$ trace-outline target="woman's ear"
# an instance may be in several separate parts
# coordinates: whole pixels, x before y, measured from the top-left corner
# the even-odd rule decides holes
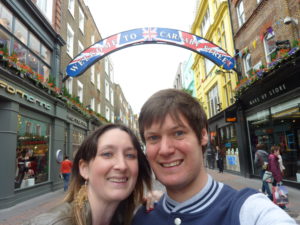
[[[79,171],[81,176],[86,180],[88,180],[89,176],[89,170],[88,163],[82,159],[80,159],[79,164]]]
[[[201,132],[201,146],[206,146],[208,142],[208,134],[206,129],[204,127]]]

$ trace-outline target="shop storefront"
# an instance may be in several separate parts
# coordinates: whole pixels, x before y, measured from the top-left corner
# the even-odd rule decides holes
[[[276,145],[281,147],[281,154],[283,159],[283,163],[285,167],[284,176],[284,181],[296,187],[300,187],[300,81],[299,77],[300,71],[300,61],[299,57],[281,67],[268,76],[258,82],[247,90],[240,98],[239,104],[243,109],[245,128],[247,139],[244,144],[248,146],[248,160],[250,167],[249,173],[255,176],[258,176],[257,168],[254,164],[254,156],[257,144],[264,144],[269,152],[272,146]]]

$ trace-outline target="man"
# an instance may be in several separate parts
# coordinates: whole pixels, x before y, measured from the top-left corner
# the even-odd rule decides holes
[[[166,89],[156,93],[148,99],[141,109],[139,120],[139,126],[141,137],[146,146],[146,154],[152,168],[157,178],[166,188],[166,192],[155,206],[154,210],[147,213],[143,207],[138,210],[133,221],[133,225],[162,225],[173,224],[194,225],[198,224],[217,225],[223,224],[230,225],[263,225],[267,224],[278,225],[296,224],[294,220],[284,211],[277,206],[264,195],[253,189],[248,188],[238,191],[222,183],[215,181],[206,171],[203,160],[203,152],[208,140],[207,127],[207,119],[204,111],[196,99],[184,92],[173,89]]]
[[[68,156],[65,156],[63,161],[61,163],[60,171],[63,177],[64,181],[64,191],[67,191],[69,184],[72,168],[72,164],[73,165],[71,161],[69,160]]]

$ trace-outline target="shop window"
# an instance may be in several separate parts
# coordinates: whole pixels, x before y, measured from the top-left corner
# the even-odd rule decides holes
[[[277,145],[281,147],[281,153],[283,160],[283,164],[285,165],[286,169],[284,173],[284,179],[295,181],[300,183],[300,113],[300,98],[295,98],[295,99],[273,106],[270,108],[247,117],[249,133],[250,134],[249,138],[251,145],[251,152],[254,160],[255,146],[259,143],[266,144],[268,152],[273,145]],[[258,171],[253,164],[253,172],[258,175]]]
[[[50,50],[43,45],[41,45],[41,56],[44,61],[49,65],[51,64],[51,59],[52,55]]]
[[[35,55],[31,54],[30,52],[28,55],[28,65],[33,71],[38,72],[39,72],[38,66],[38,62],[39,62]]]
[[[27,44],[28,36],[28,30],[20,21],[16,19],[15,23],[15,27],[14,32],[15,35],[18,39],[19,40],[26,45]]]
[[[44,182],[48,181],[49,169],[49,143],[50,137],[47,133],[50,128],[50,125],[46,123],[32,119],[19,115],[18,118],[17,143],[16,156],[16,167],[15,188],[23,188],[35,185]],[[35,130],[32,130],[32,126],[36,128]]]

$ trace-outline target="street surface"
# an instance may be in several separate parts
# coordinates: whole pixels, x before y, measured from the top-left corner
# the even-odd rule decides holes
[[[35,216],[48,210],[54,207],[60,203],[63,199],[64,194],[63,190],[59,190],[54,192],[43,195],[21,203],[17,205],[7,209],[0,210],[0,225],[21,225],[23,221]],[[231,186],[237,189],[241,189],[247,187],[249,187],[257,189],[261,188],[261,181],[257,179],[252,179],[246,178],[226,172],[222,174],[219,173],[215,170],[209,170],[208,171],[215,179]],[[292,217],[296,219],[297,223],[300,224],[300,190],[294,188],[288,187],[289,193],[289,198],[290,202],[288,206],[289,210],[288,212]],[[154,189],[162,190],[163,186],[156,181],[154,184]]]

